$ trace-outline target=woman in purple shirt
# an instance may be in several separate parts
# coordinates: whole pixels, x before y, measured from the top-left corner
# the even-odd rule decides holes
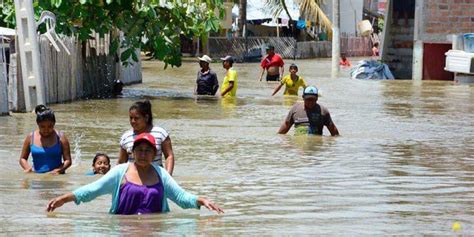
[[[224,213],[221,208],[207,199],[202,197],[198,197],[183,190],[163,168],[153,163],[152,162],[156,152],[155,138],[149,133],[142,133],[135,138],[133,145],[132,151],[134,158],[134,162],[121,164],[116,166],[100,179],[92,183],[77,189],[72,192],[53,199],[47,204],[47,211],[51,212],[65,203],[73,201],[77,204],[90,201],[101,195],[108,194],[112,194],[112,206],[109,212],[115,214],[140,214],[168,212],[170,210],[166,199],[170,199],[182,208],[199,208],[203,206],[218,213]]]

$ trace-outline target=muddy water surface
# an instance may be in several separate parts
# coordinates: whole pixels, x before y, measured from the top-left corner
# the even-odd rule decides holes
[[[270,97],[275,84],[258,81],[259,72],[258,64],[236,64],[235,68],[239,74],[238,96],[234,101],[217,98],[197,98],[192,94],[198,63],[186,61],[182,67],[163,70],[163,65],[155,62],[144,61],[144,84],[125,87],[124,98],[82,101],[51,106],[56,112],[58,128],[66,133],[71,143],[74,163],[66,175],[56,176],[22,173],[18,161],[23,138],[36,127],[34,114],[16,114],[0,119],[0,232],[12,235],[61,234],[88,235],[92,234],[137,235],[156,234],[179,235],[222,234],[317,235],[377,235],[393,233],[410,234],[453,234],[451,228],[454,221],[461,223],[463,233],[474,234],[474,87],[450,82],[368,81],[350,80],[343,71],[340,78],[330,79],[330,60],[297,61],[301,74],[310,84],[319,86],[321,92],[320,103],[328,108],[342,136],[333,138],[326,129],[323,137],[297,137],[290,135],[275,135],[291,105],[301,98]],[[115,164],[118,153],[120,135],[129,128],[127,109],[133,102],[145,98],[151,100],[156,125],[164,127],[171,135],[176,161],[174,178],[188,191],[211,198],[225,209],[226,214],[218,216],[203,210],[183,210],[173,204],[171,213],[163,215],[135,216],[114,216],[107,213],[110,206],[110,196],[101,197],[92,202],[79,205],[68,203],[53,214],[47,215],[44,210],[49,199],[97,179],[83,175],[90,169],[92,157],[97,152],[105,152],[111,155]],[[224,71],[219,63],[210,65],[217,72],[221,85]]]

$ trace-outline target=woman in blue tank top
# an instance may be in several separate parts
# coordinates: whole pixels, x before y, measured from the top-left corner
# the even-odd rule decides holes
[[[69,141],[62,133],[55,130],[54,126],[56,122],[54,112],[45,106],[43,105],[39,105],[34,109],[37,116],[36,120],[38,128],[26,137],[23,146],[19,162],[25,173],[32,172],[41,173],[64,174],[66,169],[70,167],[72,163],[71,158]],[[33,159],[33,168],[28,162],[28,158],[31,152]]]

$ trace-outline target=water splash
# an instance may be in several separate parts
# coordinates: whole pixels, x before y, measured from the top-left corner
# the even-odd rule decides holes
[[[80,145],[81,141],[81,140],[84,136],[84,134],[82,131],[79,135],[73,136],[74,148],[74,154],[72,160],[72,166],[70,167],[75,167],[80,165],[81,161],[81,155],[82,157]]]

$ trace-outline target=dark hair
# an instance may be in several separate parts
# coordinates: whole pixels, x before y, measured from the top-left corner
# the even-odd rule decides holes
[[[55,116],[53,111],[49,108],[42,104],[41,105],[37,105],[35,108],[35,112],[37,116],[36,118],[36,122],[39,123],[45,121],[52,121],[54,124],[56,121]]]
[[[379,42],[376,42],[372,45],[376,47],[379,46]]]
[[[220,59],[224,61],[223,62],[227,61],[232,66],[234,62],[234,58],[232,56],[228,55],[225,57]]]
[[[140,114],[145,117],[147,115],[148,115],[148,119],[147,124],[153,126],[153,117],[151,109],[151,104],[149,100],[144,100],[146,101],[138,101],[133,104],[128,111],[135,110]]]
[[[296,64],[292,63],[289,67],[289,69],[294,68],[297,70],[298,70],[298,66]]]
[[[107,154],[103,153],[97,153],[94,158],[93,161],[92,165],[94,165],[99,157],[102,156],[104,156],[107,160],[109,163],[110,165],[110,159]]]

